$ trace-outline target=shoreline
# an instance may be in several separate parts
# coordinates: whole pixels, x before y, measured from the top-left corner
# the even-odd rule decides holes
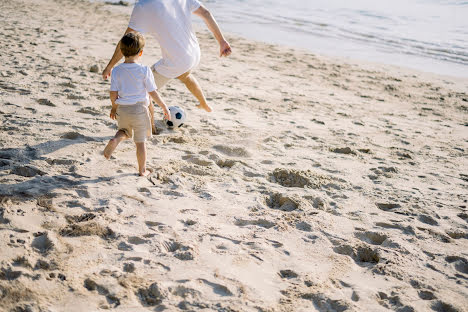
[[[108,161],[100,154],[117,127],[109,117],[108,82],[89,68],[106,65],[128,21],[126,8],[71,0],[7,0],[0,5],[4,14],[6,43],[0,49],[6,60],[0,66],[0,126],[5,135],[0,143],[0,250],[0,311],[18,309],[37,311],[145,311],[164,310],[267,311],[466,311],[468,292],[468,242],[467,150],[468,79],[441,76],[395,66],[317,55],[308,51],[252,41],[226,34],[233,47],[232,57],[220,59],[215,39],[206,30],[198,33],[203,58],[195,73],[215,111],[209,115],[197,109],[193,98],[179,81],[172,81],[160,93],[168,104],[182,106],[188,114],[187,124],[175,132],[165,129],[148,143],[148,166],[155,172],[150,178],[138,178],[133,142],[124,142]],[[148,37],[142,63],[149,66],[160,57],[154,40]]]
[[[255,24],[249,19],[246,24],[240,24],[235,22],[232,16],[224,16],[226,8],[218,7],[212,3],[213,14],[220,20],[222,28],[233,36],[237,36],[245,38],[249,40],[282,46],[297,49],[303,49],[314,54],[341,58],[350,62],[354,60],[360,62],[370,61],[374,63],[379,63],[406,68],[413,70],[439,75],[456,77],[464,79],[468,79],[468,65],[448,61],[434,58],[424,57],[413,53],[403,54],[399,52],[393,53],[384,50],[390,47],[382,47],[378,48],[369,43],[367,46],[363,43],[359,41],[345,40],[332,37],[320,36],[308,36],[299,31],[288,32],[283,29],[272,29],[268,26],[260,24]],[[194,18],[194,25],[204,29],[205,27],[201,20]],[[131,2],[128,6],[123,6],[123,11],[127,10],[130,12],[133,5]],[[339,49],[347,52],[336,52],[334,48],[341,45],[345,45]],[[372,51],[370,54],[364,51]],[[224,17],[228,21],[223,21]]]

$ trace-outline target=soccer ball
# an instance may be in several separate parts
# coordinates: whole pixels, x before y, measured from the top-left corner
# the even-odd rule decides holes
[[[170,128],[177,128],[181,127],[184,123],[186,119],[186,114],[184,110],[178,106],[171,106],[168,108],[171,115],[171,119],[170,121],[165,118],[164,119],[165,122],[169,129]]]

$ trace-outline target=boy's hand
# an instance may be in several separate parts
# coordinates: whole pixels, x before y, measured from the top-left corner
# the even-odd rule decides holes
[[[164,110],[164,114],[165,118],[169,121],[171,120],[171,116],[168,110],[166,110],[168,109]]]
[[[116,108],[112,108],[110,114],[110,118],[113,120],[117,119],[116,118]]]
[[[230,44],[225,40],[223,40],[220,44],[220,57],[225,56],[225,57],[229,56],[232,52]]]

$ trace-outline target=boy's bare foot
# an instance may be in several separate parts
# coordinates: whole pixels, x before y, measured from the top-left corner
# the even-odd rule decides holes
[[[118,145],[118,141],[114,138],[110,140],[109,141],[103,152],[104,156],[106,159],[110,159],[111,156],[113,152],[117,146]]]
[[[212,108],[207,104],[200,104],[196,106],[196,107],[200,109],[204,109],[205,111],[210,112],[212,111]]]
[[[145,177],[151,174],[152,173],[151,171],[146,169],[143,173],[141,172],[140,171],[139,176]]]

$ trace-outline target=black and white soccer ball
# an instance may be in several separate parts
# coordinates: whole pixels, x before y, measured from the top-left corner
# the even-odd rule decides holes
[[[177,106],[171,106],[168,108],[171,115],[171,120],[167,120],[166,117],[164,120],[168,128],[177,128],[181,127],[184,123],[186,119],[186,114],[185,112],[181,107]]]

